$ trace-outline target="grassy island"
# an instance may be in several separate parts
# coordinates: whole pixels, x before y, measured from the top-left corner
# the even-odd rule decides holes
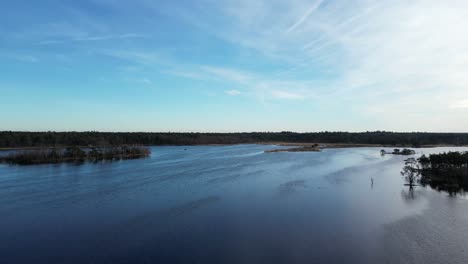
[[[93,147],[83,148],[74,146],[76,147],[69,147],[60,149],[56,148],[25,150],[17,151],[6,156],[0,158],[0,162],[4,163],[22,165],[44,164],[49,163],[80,162],[90,161],[90,162],[132,159],[148,157],[151,153],[150,149],[146,147],[125,146],[99,147]]]

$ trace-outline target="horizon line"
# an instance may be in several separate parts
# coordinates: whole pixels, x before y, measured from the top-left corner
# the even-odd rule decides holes
[[[396,131],[378,130],[356,131],[333,130],[311,131],[304,132],[281,130],[283,131],[233,131],[229,132],[205,131],[206,132],[198,131],[108,131],[86,130],[65,130],[59,131],[47,130],[49,131],[41,130],[33,130],[29,131],[21,130],[0,130],[0,133],[91,133],[89,132],[96,133],[147,133],[162,134],[166,133],[175,134],[235,134],[262,133],[289,133],[302,134],[325,133],[408,133],[441,134],[468,134],[468,132],[453,132],[445,131],[447,132],[421,131]]]

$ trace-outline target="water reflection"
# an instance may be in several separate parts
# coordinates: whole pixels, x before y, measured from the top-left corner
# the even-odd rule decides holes
[[[440,240],[449,241],[453,238],[442,232],[432,239],[433,229],[457,219],[468,219],[468,210],[455,201],[449,209],[436,191],[418,186],[411,190],[404,187],[405,180],[397,175],[404,164],[404,158],[399,156],[380,156],[378,148],[332,149],[317,153],[262,153],[277,146],[237,145],[239,146],[154,147],[152,158],[111,163],[88,163],[78,166],[72,164],[19,167],[0,166],[0,262],[11,263],[278,263],[398,263],[390,252],[400,252],[400,247],[404,247],[409,256],[422,252],[411,236],[404,236],[419,227],[418,241],[424,241],[425,253],[435,248],[443,252],[451,252],[452,263],[462,263],[467,255],[460,250],[450,250],[453,245],[466,245],[468,238],[457,243],[439,244]],[[454,230],[468,230],[468,221],[460,221]],[[421,221],[404,221],[415,216],[422,218],[428,224],[414,227]],[[432,259],[422,256],[419,263],[431,263]],[[387,244],[388,238],[402,233]],[[430,214],[427,218],[425,213],[430,205]],[[467,232],[455,232],[461,236]],[[376,250],[381,246],[385,252]],[[390,232],[384,231],[390,226]]]
[[[285,183],[280,184],[279,188],[279,192],[280,196],[290,195],[297,192],[301,189],[305,189],[307,187],[305,181],[306,180],[292,180],[294,181],[289,181]]]
[[[415,187],[418,186],[417,183],[424,187],[429,186],[433,189],[441,192],[445,192],[449,194],[449,196],[457,196],[457,195],[465,192],[463,185],[463,181],[460,175],[460,170],[447,170],[442,173],[438,171],[425,168],[426,169],[421,168],[419,164],[419,159],[414,158],[410,158],[405,160],[405,164],[402,169],[400,173],[403,177],[407,183],[403,184],[409,188],[409,192],[413,192]],[[372,177],[371,179],[373,184]]]
[[[410,188],[401,190],[401,196],[406,203],[408,203],[414,201],[416,198],[415,191],[413,187],[408,187]]]
[[[424,186],[430,185],[429,186],[433,189],[439,191],[437,192],[442,192],[446,193],[450,196],[454,197],[459,196],[465,196],[465,192],[464,188],[457,186],[453,186],[440,184],[434,183],[430,183],[428,184],[424,184]]]

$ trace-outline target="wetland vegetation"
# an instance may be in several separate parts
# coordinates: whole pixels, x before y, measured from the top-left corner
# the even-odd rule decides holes
[[[134,159],[148,157],[151,153],[150,149],[146,147],[134,146],[126,146],[96,147],[80,148],[82,147],[72,146],[74,147],[58,148],[46,148],[27,150],[21,150],[15,151],[7,155],[0,157],[0,162],[4,163],[22,165],[28,165],[52,163],[75,162],[81,162],[90,161],[90,162]]]

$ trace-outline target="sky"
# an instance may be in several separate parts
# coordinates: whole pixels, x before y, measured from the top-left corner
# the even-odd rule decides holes
[[[401,131],[468,132],[468,0],[381,0],[377,1],[363,0],[178,0],[134,0],[130,1],[106,0],[68,0],[14,1],[0,0],[0,130],[50,131],[158,131],[191,132],[293,131],[302,132],[327,131]]]

